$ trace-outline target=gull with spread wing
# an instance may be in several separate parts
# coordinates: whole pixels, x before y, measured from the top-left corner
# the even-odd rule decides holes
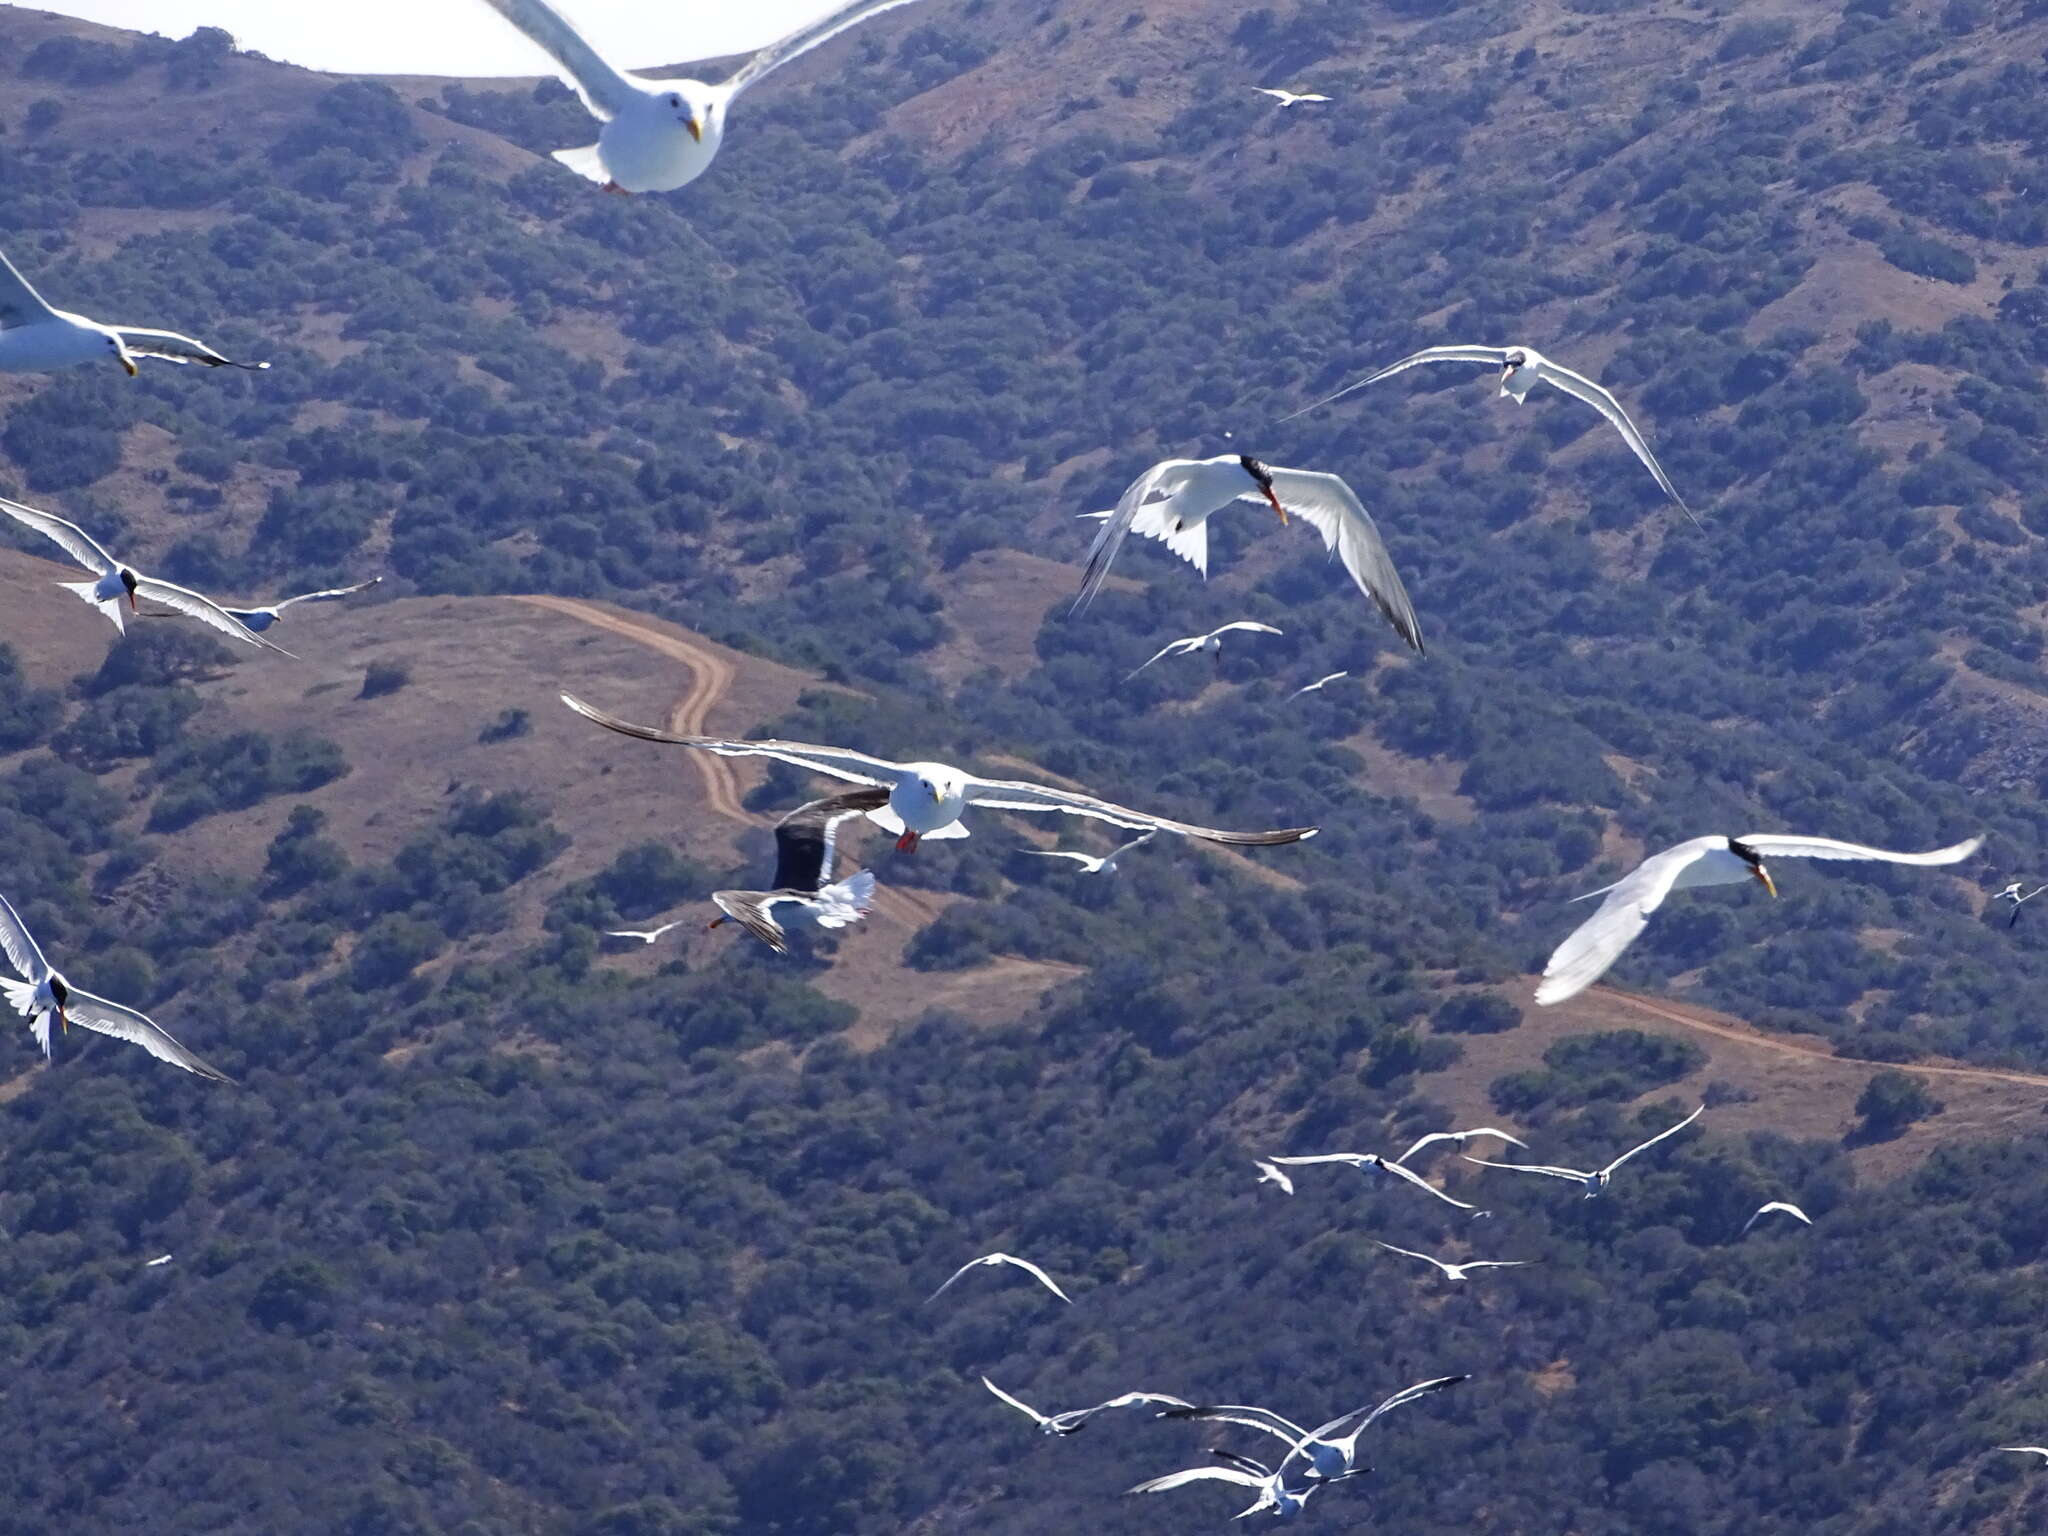
[[[708,170],[722,145],[729,109],[738,94],[776,69],[869,18],[914,0],[859,0],[839,6],[755,53],[725,81],[707,82],[692,78],[644,79],[609,64],[550,0],[485,0],[489,5],[552,59],[564,79],[603,126],[596,144],[553,152],[555,159],[609,191],[628,193],[666,192],[686,186]]]
[[[1301,841],[1317,833],[1316,826],[1243,833],[1197,826],[1132,810],[1085,794],[1025,782],[984,779],[947,764],[932,762],[897,763],[842,748],[772,740],[753,741],[679,735],[625,721],[563,694],[565,705],[604,728],[644,740],[705,750],[724,756],[761,756],[831,777],[888,789],[887,803],[867,815],[879,825],[898,834],[898,850],[913,851],[921,839],[961,838],[969,834],[958,818],[968,806],[1028,812],[1055,812],[1089,817],[1138,831],[1153,830],[1233,846],[1270,846]]]
[[[857,922],[872,910],[875,876],[864,870],[842,880],[834,879],[840,826],[849,820],[873,814],[887,805],[888,790],[866,788],[810,802],[784,816],[775,828],[778,857],[773,889],[765,891],[715,891],[711,898],[724,915],[707,925],[707,932],[728,921],[736,922],[781,954],[787,952],[785,927],[800,924],[835,930]],[[780,923],[775,916],[777,908],[788,908]]]
[[[1534,997],[1537,1005],[1550,1005],[1570,999],[1599,979],[1640,933],[1673,890],[1755,881],[1775,897],[1775,883],[1764,862],[1766,858],[1877,861],[1920,867],[1954,864],[1973,854],[1984,840],[1978,837],[1925,853],[1895,852],[1818,837],[1759,833],[1736,838],[1718,835],[1695,838],[1650,856],[1619,882],[1574,899],[1605,898],[1595,913],[1570,934],[1550,957]]]
[[[1465,1155],[1465,1160],[1486,1167],[1526,1172],[1574,1182],[1582,1186],[1588,1199],[1598,1196],[1607,1186],[1614,1172],[1633,1157],[1689,1126],[1703,1113],[1703,1103],[1688,1116],[1617,1157],[1605,1167],[1590,1172],[1561,1167],[1494,1162]]]
[[[1445,1261],[1426,1254],[1398,1247],[1375,1239],[1375,1244],[1386,1250],[1430,1264],[1442,1272],[1447,1279],[1454,1281],[1464,1281],[1472,1270],[1501,1267],[1524,1267],[1536,1261],[1508,1261],[1476,1260],[1457,1263]]]
[[[1332,683],[1351,676],[1349,670],[1341,670],[1324,676],[1313,682],[1297,689],[1288,695],[1289,700],[1314,692],[1320,691]]]
[[[2016,926],[2021,906],[2028,901],[2048,890],[2048,883],[2037,887],[2031,891],[2022,892],[2022,882],[2015,881],[1994,896],[1993,901],[2008,900],[2013,904],[2008,927]]]
[[[131,610],[139,611],[139,599],[145,598],[196,619],[228,637],[283,654],[291,654],[247,628],[234,615],[206,596],[160,579],[143,575],[113,556],[75,524],[60,517],[0,497],[0,512],[58,544],[77,564],[95,575],[95,581],[57,584],[99,609],[123,634],[126,628],[121,606],[124,596]]]
[[[1148,1480],[1125,1490],[1130,1495],[1163,1492],[1205,1481],[1221,1482],[1254,1490],[1259,1495],[1253,1504],[1237,1513],[1239,1519],[1269,1512],[1282,1519],[1301,1515],[1309,1497],[1328,1484],[1360,1473],[1350,1472],[1337,1477],[1291,1486],[1283,1482],[1278,1473],[1249,1457],[1218,1451],[1217,1455],[1227,1464],[1195,1467]]]
[[[650,930],[604,930],[604,937],[637,941],[650,946],[669,932],[684,925],[685,920],[678,919]]]
[[[177,1042],[169,1033],[139,1012],[77,988],[51,966],[15,909],[0,895],[0,951],[21,980],[0,976],[0,998],[26,1019],[46,1058],[53,1054],[51,1019],[65,1032],[71,1023],[142,1046],[154,1057],[211,1080],[226,1082],[232,1080]]]
[[[1745,1236],[1752,1227],[1766,1215],[1775,1212],[1788,1214],[1804,1225],[1811,1226],[1813,1221],[1797,1206],[1788,1202],[1772,1201],[1761,1206],[1746,1222],[1739,1236]]]
[[[1589,379],[1547,358],[1532,348],[1521,346],[1503,348],[1477,345],[1452,345],[1422,349],[1281,419],[1286,422],[1374,383],[1422,364],[1445,362],[1482,364],[1500,370],[1500,396],[1511,396],[1521,405],[1537,383],[1546,383],[1595,409],[1619,434],[1662,489],[1697,526],[1697,520],[1652,453],[1644,437],[1611,392]]]
[[[1275,1156],[1269,1159],[1272,1163],[1285,1166],[1303,1166],[1319,1164],[1343,1164],[1356,1168],[1362,1173],[1375,1169],[1394,1176],[1461,1210],[1472,1211],[1476,1208],[1449,1195],[1428,1182],[1413,1170],[1375,1154],[1346,1153],[1287,1156]]]
[[[1044,1269],[1033,1263],[1002,1252],[995,1252],[974,1259],[963,1265],[927,1298],[927,1305],[936,1299],[970,1271],[984,1267],[1009,1266],[1022,1270],[1036,1279],[1062,1301],[1071,1304],[1071,1299]]]
[[[251,632],[261,634],[282,620],[285,611],[299,604],[340,600],[367,590],[381,583],[384,577],[378,576],[366,581],[342,588],[305,593],[282,600],[267,606],[246,610],[230,609],[224,610]]]
[[[1351,487],[1336,474],[1267,466],[1249,455],[1227,454],[1204,460],[1171,459],[1154,465],[1133,481],[1104,520],[1091,547],[1076,610],[1086,606],[1099,591],[1124,540],[1132,531],[1161,542],[1207,577],[1209,518],[1240,501],[1271,506],[1284,526],[1292,513],[1320,533],[1328,549],[1337,554],[1353,580],[1407,643],[1420,654],[1423,649],[1417,617],[1376,525]]]
[[[1497,1128],[1481,1127],[1467,1130],[1431,1133],[1422,1136],[1393,1162],[1404,1165],[1418,1152],[1431,1145],[1442,1142],[1452,1142],[1462,1148],[1469,1139],[1480,1137],[1491,1137],[1527,1151],[1527,1144],[1511,1134]]]
[[[996,1386],[988,1377],[981,1376],[984,1387],[998,1399],[1028,1416],[1044,1434],[1062,1437],[1076,1433],[1085,1428],[1088,1419],[1105,1411],[1132,1406],[1151,1406],[1169,1408],[1183,1408],[1191,1406],[1181,1399],[1162,1394],[1132,1391],[1088,1408],[1046,1415]]]
[[[1290,108],[1299,104],[1314,104],[1327,103],[1332,99],[1326,95],[1314,93],[1296,93],[1283,88],[1252,87],[1259,93],[1274,98],[1282,109]]]
[[[169,362],[260,371],[271,366],[267,363],[244,363],[228,358],[195,339],[170,331],[111,325],[50,307],[0,251],[0,372],[39,372],[112,357],[133,378],[139,371],[136,358],[150,358]]]
[[[1268,1433],[1288,1442],[1290,1448],[1274,1474],[1283,1484],[1295,1486],[1335,1480],[1358,1471],[1359,1438],[1383,1416],[1396,1408],[1469,1380],[1466,1373],[1419,1381],[1373,1406],[1345,1413],[1310,1431],[1271,1411],[1247,1405],[1201,1405],[1167,1409],[1158,1417],[1234,1424]]]
[[[1118,861],[1124,854],[1149,842],[1156,834],[1152,831],[1148,831],[1116,848],[1108,855],[1099,858],[1071,850],[1048,850],[1026,849],[1020,851],[1031,856],[1063,859],[1075,862],[1082,866],[1082,873],[1089,875],[1115,874]]]
[[[1203,651],[1210,653],[1220,667],[1222,646],[1221,637],[1228,633],[1240,631],[1279,635],[1284,632],[1270,625],[1242,620],[1226,624],[1205,634],[1173,640],[1128,675],[1127,680],[1163,658]]]

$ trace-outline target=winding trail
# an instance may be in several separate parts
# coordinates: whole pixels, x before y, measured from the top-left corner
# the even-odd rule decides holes
[[[1873,1073],[1895,1064],[1863,1061],[1747,1028],[1735,1027],[1606,985],[1597,985],[1590,990],[1616,1002],[1679,1025],[1742,1044],[1760,1047],[1785,1056],[1803,1058],[1839,1066],[1865,1067]],[[2048,1076],[2009,1071],[1917,1063],[1897,1063],[1898,1070],[1948,1078],[2012,1084],[2048,1090]]]

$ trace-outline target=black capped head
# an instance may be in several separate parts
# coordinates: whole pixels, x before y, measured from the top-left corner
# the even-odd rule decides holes
[[[1249,455],[1239,455],[1239,462],[1247,474],[1263,489],[1270,492],[1273,484],[1271,472],[1262,462]]]

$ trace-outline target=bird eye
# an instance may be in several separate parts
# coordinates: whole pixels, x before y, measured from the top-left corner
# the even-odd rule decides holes
[[[682,105],[681,99],[679,95],[672,95],[669,99],[669,104],[673,107],[678,107]]]

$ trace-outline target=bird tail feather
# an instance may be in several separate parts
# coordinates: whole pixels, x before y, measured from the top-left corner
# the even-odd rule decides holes
[[[34,984],[0,976],[0,994],[4,994],[8,1006],[24,1017],[32,1015],[35,990]]]
[[[125,634],[125,622],[119,601],[103,599],[97,595],[98,582],[94,581],[75,583],[58,583],[59,586],[97,608],[114,623],[116,628]]]
[[[815,910],[815,919],[820,927],[837,929],[858,921],[871,910],[876,881],[872,871],[862,871],[845,880],[822,888],[816,893],[820,904]]]

